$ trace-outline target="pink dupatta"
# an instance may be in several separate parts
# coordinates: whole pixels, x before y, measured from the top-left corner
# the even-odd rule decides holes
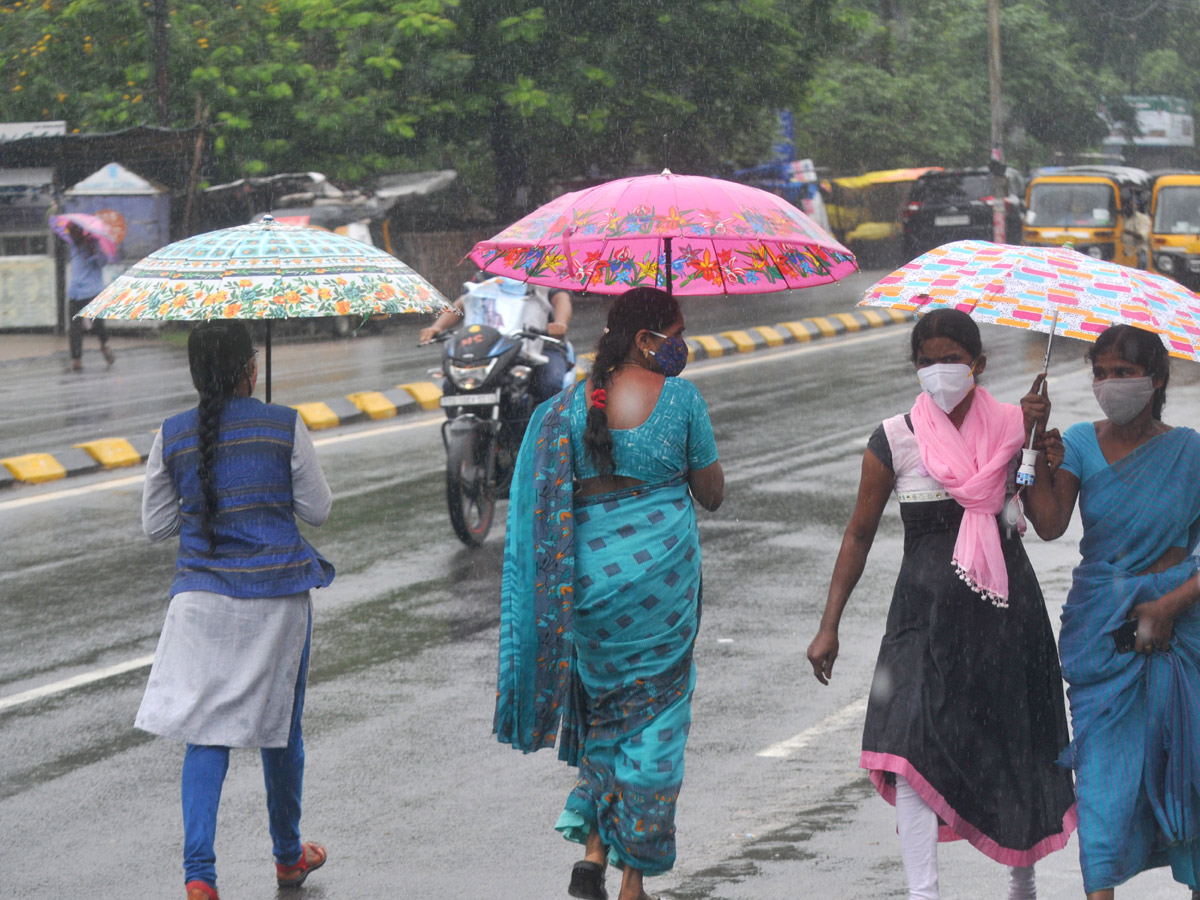
[[[974,398],[960,429],[956,428],[945,413],[923,392],[911,410],[911,420],[923,464],[929,472],[965,510],[954,548],[953,563],[960,577],[974,590],[999,607],[1008,607],[1008,578],[996,518],[1005,503],[1008,465],[1024,442],[1024,419],[1020,407],[996,401],[984,388],[976,387]]]

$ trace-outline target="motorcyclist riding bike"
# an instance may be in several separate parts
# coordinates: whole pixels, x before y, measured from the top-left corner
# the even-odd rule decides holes
[[[477,324],[490,326],[505,334],[523,328],[537,329],[564,342],[573,312],[572,294],[564,289],[549,289],[530,285],[502,276],[490,276],[480,273],[485,279],[464,284],[465,292],[453,304],[454,309],[442,313],[432,325],[421,330],[419,340],[421,344],[426,344],[448,329]],[[533,370],[532,389],[535,405],[562,391],[564,378],[570,365],[564,345],[551,345],[538,341],[526,340],[525,355],[540,363]]]

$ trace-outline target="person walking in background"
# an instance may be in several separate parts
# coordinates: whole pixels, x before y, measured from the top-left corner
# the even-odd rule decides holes
[[[330,585],[335,569],[300,535],[295,518],[320,526],[330,513],[331,495],[303,422],[291,407],[265,405],[252,397],[257,377],[256,354],[246,327],[233,321],[198,325],[188,337],[191,377],[200,397],[197,407],[165,420],[148,457],[142,514],[144,531],[153,541],[179,534],[179,549],[168,611],[135,725],[140,729],[186,743],[182,775],[186,900],[218,900],[214,844],[218,805],[232,747],[260,747],[278,886],[297,886],[327,859],[323,846],[299,840],[304,755],[301,723],[311,643],[311,589]]]
[[[1035,898],[1034,862],[1066,844],[1076,821],[1070,772],[1054,763],[1069,740],[1053,633],[1039,585],[1019,537],[1019,513],[1011,497],[1024,436],[1034,414],[995,400],[976,380],[987,364],[976,323],[966,314],[949,308],[924,315],[911,332],[911,358],[923,389],[911,411],[888,419],[872,434],[864,455],[858,497],[837,558],[820,627],[806,654],[818,681],[828,685],[839,650],[838,627],[845,606],[862,573],[889,495],[896,493],[904,526],[904,555],[891,602],[868,703],[861,761],[879,793],[896,807],[897,827],[911,900],[936,900],[938,893],[937,841],[964,838],[991,858],[1010,867],[1010,900]]]
[[[1028,515],[1040,537],[1050,541],[1064,534],[1078,501],[1083,528],[1079,563],[1063,610],[1059,644],[1073,720],[1073,740],[1062,760],[1075,770],[1079,809],[1080,860],[1088,900],[1112,900],[1115,887],[1145,869],[1170,864],[1174,879],[1195,889],[1200,879],[1200,620],[1197,544],[1200,539],[1200,437],[1193,429],[1163,423],[1170,358],[1158,334],[1120,324],[1103,331],[1089,352],[1095,395],[1105,419],[1072,425],[1063,435],[1065,451],[1060,468],[1039,454],[1035,482],[1027,491]],[[1038,414],[1043,426],[1049,415],[1048,399]]]
[[[82,370],[82,348],[84,320],[76,315],[105,288],[103,269],[108,260],[95,237],[86,233],[76,222],[70,221],[66,226],[69,255],[69,267],[67,293],[69,309],[69,347],[72,371]],[[112,365],[115,357],[108,345],[108,336],[104,319],[90,319],[90,328],[100,341],[101,351],[108,365]]]
[[[585,858],[573,866],[569,895],[592,900],[606,899],[605,872],[610,861],[624,869],[618,900],[647,900],[642,878],[670,870],[676,858],[674,812],[684,774],[684,757],[696,676],[693,654],[701,610],[701,556],[693,500],[710,511],[720,507],[725,483],[706,406],[697,388],[678,376],[688,357],[678,302],[664,291],[637,287],[614,300],[596,354],[592,376],[537,407],[523,442],[513,478],[504,557],[497,705],[494,726],[499,740],[527,752],[558,744],[560,757],[580,772],[556,827],[567,839],[585,844]]]

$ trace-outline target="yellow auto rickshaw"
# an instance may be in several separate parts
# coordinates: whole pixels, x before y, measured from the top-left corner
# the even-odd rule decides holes
[[[1150,179],[1145,170],[1121,166],[1076,166],[1044,171],[1030,180],[1027,190],[1023,244],[1035,246],[1060,246],[1069,243],[1077,250],[1094,257],[1136,268],[1149,269],[1149,218],[1143,211],[1149,196]]]
[[[834,178],[829,184],[831,195],[826,205],[831,228],[835,236],[854,253],[863,268],[897,265],[903,261],[901,243],[903,231],[900,214],[908,201],[913,184],[919,176],[928,171],[941,171],[941,166],[875,171],[856,176]]]
[[[1154,177],[1151,204],[1151,239],[1154,270],[1174,279],[1195,292],[1200,286],[1200,172],[1172,172]]]

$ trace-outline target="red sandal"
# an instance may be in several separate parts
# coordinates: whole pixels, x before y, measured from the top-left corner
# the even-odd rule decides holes
[[[219,900],[218,894],[215,888],[204,882],[196,880],[189,882],[184,886],[187,893],[187,900]]]
[[[281,887],[299,887],[305,880],[310,872],[321,867],[327,860],[327,851],[322,845],[312,842],[303,842],[301,858],[292,865],[283,865],[276,863],[277,884]]]

